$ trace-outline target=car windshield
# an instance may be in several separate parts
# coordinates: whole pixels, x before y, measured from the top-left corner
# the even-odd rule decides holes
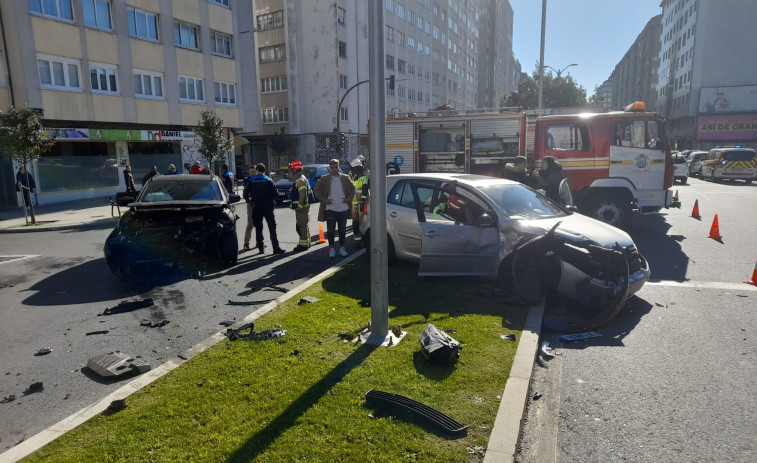
[[[679,156],[673,156],[673,163],[676,164],[685,164],[687,159],[682,156],[678,155]]]
[[[224,199],[217,182],[211,180],[207,182],[189,181],[151,182],[146,185],[141,195],[140,202],[186,201],[221,201]]]
[[[751,161],[755,159],[755,153],[750,151],[731,151],[724,153],[723,158],[726,161]]]
[[[553,218],[567,215],[567,213],[549,199],[533,190],[527,188],[522,185],[500,184],[496,184],[478,188],[485,194],[511,218],[516,220],[523,219],[530,219]]]
[[[283,168],[274,171],[270,173],[270,177],[274,182],[274,183],[282,179],[287,179],[289,176],[289,172],[288,168]]]

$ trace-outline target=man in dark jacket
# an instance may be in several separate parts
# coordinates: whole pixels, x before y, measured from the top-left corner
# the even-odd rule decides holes
[[[27,209],[31,206],[31,193],[33,193],[36,188],[36,184],[32,175],[28,174],[24,166],[21,166],[18,171],[16,177],[16,191],[21,192],[24,200],[24,204]]]
[[[223,184],[227,190],[229,194],[234,194],[234,183],[233,174],[229,170],[228,164],[223,164],[222,167],[223,172],[222,177]]]
[[[142,186],[143,186],[151,179],[156,175],[158,175],[157,166],[153,165],[148,173],[143,176],[142,181]]]
[[[547,197],[560,204],[559,191],[559,187],[561,182],[564,177],[562,171],[562,166],[553,156],[545,156],[541,161],[541,169],[535,170],[532,176],[536,179],[546,192]]]
[[[131,165],[127,165],[123,172],[124,179],[127,193],[136,193],[132,171]]]
[[[265,175],[266,166],[261,163],[255,166],[256,175],[252,176],[245,186],[244,192],[243,196],[248,203],[252,203],[253,225],[256,231],[256,245],[261,255],[264,251],[263,234],[263,218],[267,222],[274,255],[286,252],[280,246],[277,238],[275,216],[274,218],[275,200],[277,196],[277,190],[272,179]],[[248,236],[245,237],[244,250],[250,250]]]
[[[522,184],[529,185],[529,176],[527,170],[527,159],[523,156],[517,156],[512,163],[505,163],[504,178],[522,183]]]

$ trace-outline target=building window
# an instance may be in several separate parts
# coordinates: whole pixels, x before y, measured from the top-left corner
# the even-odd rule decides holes
[[[348,80],[347,75],[341,74],[339,76],[339,88],[342,89],[347,89],[348,87]]]
[[[405,99],[406,97],[406,87],[405,87],[401,85],[399,86],[398,87],[398,94],[399,98]]]
[[[259,61],[261,64],[270,62],[281,61],[286,59],[286,49],[284,44],[275,45],[264,47],[259,48]]]
[[[347,46],[346,42],[339,41],[338,48],[339,57],[345,59],[347,58]]]
[[[388,26],[385,26],[385,39],[391,41],[393,41],[394,31],[394,29],[390,26],[386,25]]]
[[[385,6],[388,11],[393,12],[394,10],[394,1],[392,0],[385,0]]]
[[[164,99],[162,85],[163,75],[159,73],[151,73],[151,72],[135,70],[134,73],[134,80],[135,96],[141,98],[160,99]]]
[[[229,8],[229,0],[208,0],[209,2]]]
[[[395,69],[394,60],[395,60],[393,56],[387,54],[386,57],[386,68],[390,70],[394,70]]]
[[[96,28],[108,30],[112,30],[111,16],[110,11],[110,2],[103,0],[82,0],[84,23],[86,26]]]
[[[191,77],[179,76],[178,80],[179,84],[180,100],[181,102],[200,103],[204,103],[204,93],[203,80]]]
[[[396,13],[399,18],[403,19],[405,18],[404,7],[403,5],[398,3]]]
[[[388,81],[386,84],[386,95],[389,96],[394,96],[395,94],[395,90],[394,88],[390,88],[390,84]]]
[[[345,18],[346,13],[345,9],[341,8],[342,7],[337,7],[337,20],[339,25],[346,25]]]
[[[198,30],[197,26],[175,21],[174,24],[174,36],[176,45],[193,49],[198,49]]]
[[[157,24],[158,20],[157,15],[136,9],[127,8],[127,12],[129,31],[130,36],[145,39],[158,41],[158,28]]]
[[[406,72],[406,63],[404,60],[400,59],[398,59],[398,65],[397,69],[399,73],[405,74]]]
[[[102,93],[117,94],[118,92],[117,77],[117,69],[115,66],[92,64],[89,68],[91,87],[93,93]]]
[[[398,46],[404,47],[405,45],[405,34],[399,31],[396,32],[397,37],[397,41],[395,42],[399,45]]]
[[[212,32],[211,35],[212,49],[212,53],[215,54],[227,57],[232,57],[231,44],[231,37],[225,34],[217,32]]]
[[[270,93],[286,91],[287,89],[287,76],[276,76],[272,77],[260,78],[261,93]]]
[[[415,40],[411,37],[408,36],[407,39],[407,48],[414,50],[415,48]]]
[[[30,11],[36,13],[53,18],[68,20],[73,21],[72,2],[71,0],[29,0]]]
[[[43,89],[66,90],[81,90],[80,75],[80,62],[76,60],[38,55],[38,69],[40,81],[40,87]]]
[[[289,121],[288,112],[288,108],[277,108],[262,108],[262,123],[274,123],[287,122]]]
[[[284,25],[284,17],[283,10],[270,13],[257,16],[257,30],[260,31],[283,27]]]
[[[235,89],[235,84],[230,83],[218,82],[214,82],[215,102],[220,105],[236,106]]]
[[[348,108],[346,107],[341,107],[340,110],[340,121],[344,122],[349,121]]]

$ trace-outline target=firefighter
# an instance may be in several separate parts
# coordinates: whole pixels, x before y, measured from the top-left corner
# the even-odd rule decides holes
[[[356,248],[362,247],[362,236],[360,233],[359,226],[364,216],[365,210],[365,205],[368,199],[369,185],[369,172],[364,168],[361,156],[351,162],[350,178],[355,186],[355,192],[352,204],[352,227],[354,240]]]
[[[290,172],[290,178],[293,184],[290,205],[295,212],[296,224],[296,229],[299,236],[299,242],[292,252],[300,252],[309,249],[310,245],[309,217],[310,201],[310,186],[308,180],[303,174],[303,167],[300,161],[296,160],[291,162],[289,166]]]

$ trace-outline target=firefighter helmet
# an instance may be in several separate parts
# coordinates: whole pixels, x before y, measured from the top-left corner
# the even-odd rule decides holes
[[[296,160],[294,161],[292,161],[289,166],[290,170],[301,170],[303,167],[302,163],[300,161]]]

